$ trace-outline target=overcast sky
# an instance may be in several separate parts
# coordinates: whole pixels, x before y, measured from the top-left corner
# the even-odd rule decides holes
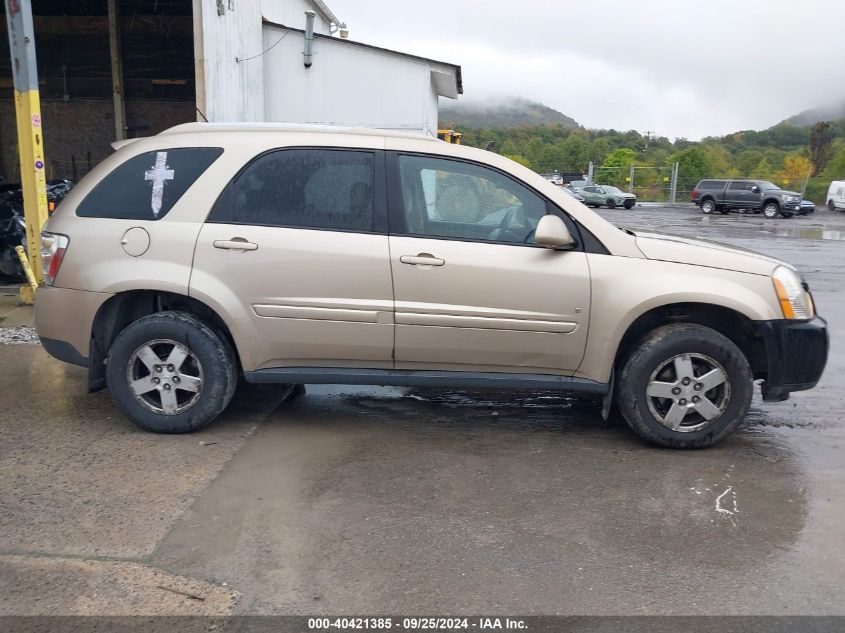
[[[845,98],[845,2],[839,0],[426,0],[325,0],[335,14],[349,25],[351,39],[462,65],[465,93],[460,99],[478,100],[500,95],[518,95],[545,103],[568,115],[586,127],[649,130],[665,136],[694,139],[746,129],[762,129],[803,110]]]

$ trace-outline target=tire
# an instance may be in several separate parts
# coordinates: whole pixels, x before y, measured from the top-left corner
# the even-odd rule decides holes
[[[835,212],[836,208],[834,201],[832,199],[827,201],[827,205],[829,210],[833,212],[834,210]]]
[[[623,366],[617,381],[617,403],[624,418],[638,436],[654,445],[682,449],[696,449],[708,447],[727,437],[737,429],[749,409],[753,392],[752,373],[746,356],[730,339],[710,328],[695,324],[674,324],[656,328],[641,340]],[[723,375],[722,382],[707,390],[707,383],[695,383],[696,378],[717,368],[722,374],[712,374],[711,384]],[[678,376],[676,358],[683,368],[688,358],[691,378],[686,385],[683,380],[674,385]],[[679,421],[671,419],[673,409],[681,413]],[[649,395],[649,391],[668,394],[669,398]],[[700,398],[698,406],[691,403],[694,397]],[[695,390],[696,384],[703,384],[702,390]],[[683,390],[679,393],[670,390],[675,388]],[[708,420],[700,410],[712,417]]]
[[[774,202],[767,202],[763,207],[762,212],[764,216],[768,219],[775,219],[780,212],[780,208],[778,203]]]
[[[626,200],[624,204],[624,209],[629,210],[635,206],[635,201],[630,200]]]
[[[615,201],[611,199],[607,199],[609,200],[606,200],[606,207],[609,209],[615,209],[616,207]]]
[[[703,214],[713,214],[716,210],[716,206],[715,202],[711,199],[705,199],[701,204],[701,210]]]
[[[237,365],[234,352],[227,340],[191,314],[182,312],[161,312],[143,317],[127,326],[117,337],[109,350],[106,371],[107,383],[113,400],[122,413],[140,428],[157,433],[186,433],[200,429],[212,422],[229,404],[237,386]],[[144,391],[134,390],[129,386],[136,381]],[[173,351],[183,357],[175,359],[170,355]]]

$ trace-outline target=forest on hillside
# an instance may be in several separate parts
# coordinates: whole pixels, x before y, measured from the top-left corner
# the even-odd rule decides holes
[[[672,163],[679,162],[678,200],[683,201],[701,178],[754,178],[770,180],[785,189],[804,191],[807,198],[822,204],[831,179],[845,179],[845,119],[806,126],[796,126],[784,123],[762,131],[743,131],[720,137],[707,137],[698,142],[645,135],[635,131],[590,130],[559,125],[535,125],[510,128],[461,129],[464,144],[496,151],[540,173],[559,172],[587,172],[587,166],[592,160],[595,170],[594,182],[628,188],[632,165],[634,169],[634,192],[643,200],[667,200]]]

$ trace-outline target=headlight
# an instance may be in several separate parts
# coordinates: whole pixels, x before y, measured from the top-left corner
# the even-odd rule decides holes
[[[784,202],[790,202],[795,201],[799,199],[798,196],[788,195],[783,196],[783,198]]]
[[[784,266],[778,266],[773,273],[773,281],[778,299],[785,319],[811,319],[814,315],[814,308],[812,300],[809,294],[805,289],[801,279],[795,271]]]

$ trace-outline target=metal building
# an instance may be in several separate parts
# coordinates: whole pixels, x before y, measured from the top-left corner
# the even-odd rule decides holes
[[[32,0],[48,178],[79,178],[112,151],[109,143],[120,138],[151,135],[177,124],[194,120],[310,122],[417,130],[434,135],[437,125],[437,101],[440,96],[455,98],[462,92],[460,66],[369,46],[340,37],[346,27],[321,0]],[[19,179],[9,48],[0,45],[0,176],[11,182]],[[313,12],[313,34],[309,59],[305,59],[306,12]],[[6,40],[5,15],[0,24]]]

